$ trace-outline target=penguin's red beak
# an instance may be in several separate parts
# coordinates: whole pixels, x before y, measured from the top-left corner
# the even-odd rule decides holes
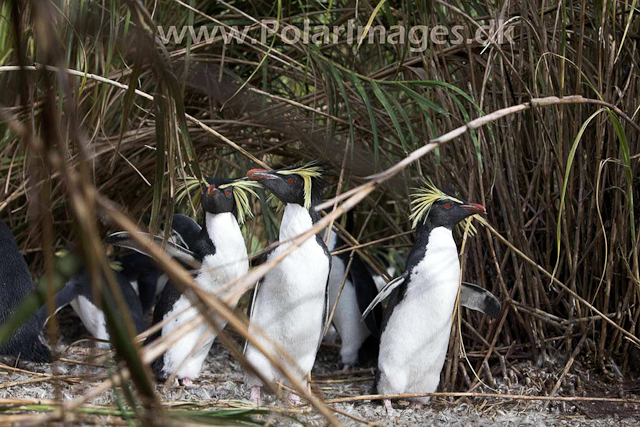
[[[258,182],[276,178],[273,174],[273,171],[271,171],[264,169],[253,169],[248,171],[246,176],[250,179],[254,181],[258,181]]]
[[[467,204],[460,206],[467,211],[472,214],[478,214],[485,213],[486,209],[482,205],[474,203],[471,203]]]
[[[213,196],[220,192],[220,190],[213,185],[209,185],[207,189],[207,196],[211,197],[212,196]]]

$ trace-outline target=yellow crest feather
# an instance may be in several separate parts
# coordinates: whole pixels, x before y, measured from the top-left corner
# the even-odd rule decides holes
[[[238,214],[238,222],[242,225],[247,217],[253,218],[253,214],[247,193],[249,193],[256,197],[257,195],[253,188],[260,188],[259,184],[245,178],[241,178],[219,186],[220,189],[233,188],[233,194],[236,205],[236,209]],[[201,195],[201,191],[195,191],[200,189],[201,184],[210,185],[204,180],[201,181],[194,177],[188,176],[183,181],[177,192],[176,203],[181,203],[188,195],[194,193],[191,197],[195,205],[199,205]]]
[[[426,220],[434,203],[441,200],[449,200],[461,204],[465,202],[455,197],[445,193],[436,186],[431,179],[427,178],[423,180],[423,186],[420,188],[415,188],[411,196],[411,214],[409,218],[412,222],[412,228],[415,228],[420,221]],[[486,220],[478,214],[467,217],[464,221],[459,223],[457,227],[461,227],[463,233],[467,223],[469,226],[469,233],[474,236],[477,231],[475,226],[472,224],[472,220],[476,218],[482,225],[486,224]]]
[[[275,212],[280,212],[284,211],[285,206],[284,205],[273,193],[268,193],[266,201],[267,205],[271,207]]]
[[[312,178],[317,177],[321,177],[323,171],[322,167],[313,162],[307,164],[293,169],[281,170],[277,171],[278,174],[283,175],[289,175],[296,174],[302,177],[304,184],[304,205],[305,209],[309,209],[311,206],[311,194]]]
[[[195,190],[199,190],[202,183],[206,184],[205,180],[199,181],[196,177],[186,176],[182,181],[177,191],[176,198],[176,203],[178,204],[182,202],[188,195],[193,193],[191,199],[195,205],[194,210],[199,204],[201,194],[200,190],[194,193]]]
[[[233,187],[233,194],[235,201],[238,214],[238,223],[243,224],[246,218],[253,218],[254,216],[249,201],[248,192],[257,198],[258,196],[254,189],[260,187],[259,183],[243,178],[241,179],[235,180],[230,183],[221,185],[218,188],[223,189]]]

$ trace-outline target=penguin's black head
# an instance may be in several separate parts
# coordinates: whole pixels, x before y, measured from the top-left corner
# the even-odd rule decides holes
[[[424,186],[418,189],[412,196],[412,213],[409,219],[413,220],[413,226],[434,228],[439,227],[445,227],[451,229],[460,222],[473,215],[484,213],[486,209],[480,204],[470,203],[459,197],[451,190],[442,190],[434,185],[432,181],[427,179],[423,182]]]
[[[310,164],[303,166],[297,166],[276,170],[254,169],[247,172],[247,177],[252,180],[258,182],[267,189],[284,204],[297,204],[307,209],[321,202],[326,183],[322,178],[323,169],[319,166]]]
[[[205,178],[207,184],[201,183],[202,191],[201,204],[204,211],[208,213],[215,214],[230,212],[235,214],[236,210],[235,201],[233,193],[234,189],[232,186],[227,186],[224,184],[230,184],[232,180],[217,178]],[[219,187],[224,185],[224,190]]]
[[[456,198],[440,200],[434,202],[428,215],[427,221],[433,228],[438,227],[444,227],[451,229],[461,221],[472,215],[483,213],[485,212],[485,208],[481,205],[467,202],[457,197]],[[463,201],[462,205],[459,201]]]

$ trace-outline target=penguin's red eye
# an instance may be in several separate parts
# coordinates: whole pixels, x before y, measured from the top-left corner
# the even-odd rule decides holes
[[[226,196],[230,196],[231,193],[230,190],[226,190],[225,193]]]
[[[288,178],[287,181],[289,184],[293,184],[294,183],[294,179],[292,178]]]
[[[444,206],[445,206],[445,208],[449,209],[451,207],[451,203],[447,202],[446,202]]]

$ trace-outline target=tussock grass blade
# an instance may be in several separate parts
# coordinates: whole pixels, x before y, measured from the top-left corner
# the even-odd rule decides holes
[[[191,56],[191,51],[192,41],[191,37],[187,37],[186,44],[186,51],[184,61],[184,65],[183,72],[186,76],[189,69],[189,65]],[[187,27],[193,27],[194,23],[194,12],[192,8],[195,6],[195,0],[189,0],[189,5],[190,7],[187,12]],[[181,93],[184,97],[184,95],[186,84],[186,79],[183,79],[181,87]]]
[[[142,71],[142,64],[141,60],[137,60],[134,65],[133,71],[131,75],[129,87],[126,92],[123,102],[123,110],[122,119],[120,127],[120,131],[114,154],[111,163],[111,171],[113,172],[115,161],[119,153],[123,136],[127,128],[127,124],[129,119],[131,108],[133,104],[135,93],[135,89],[137,85],[137,81]]]
[[[141,419],[141,415],[138,410],[138,406],[128,382],[124,382],[121,389],[114,385],[112,388],[115,398],[115,403],[121,414],[122,418],[127,420],[127,425],[133,425],[131,418]],[[109,377],[111,380],[115,380],[111,366],[107,366]],[[128,411],[123,400],[123,395],[129,405],[134,410]]]
[[[470,130],[470,136],[474,145],[476,157],[478,161],[478,168],[481,174],[484,170],[483,163],[482,152],[479,144],[478,135],[475,130]],[[467,122],[471,120],[466,110],[460,101],[456,96],[452,96],[453,101],[459,108],[460,113],[464,118]]]
[[[396,98],[395,96],[390,96],[391,101],[395,107],[395,111],[399,113],[403,120],[409,132],[411,139],[411,146],[416,146],[417,142],[417,139],[413,130],[413,128],[405,109]]]
[[[446,116],[450,114],[446,110],[434,102],[429,100],[404,84],[398,84],[398,88],[399,87],[412,98],[420,104],[420,106],[423,106],[435,111],[439,114],[445,115]]]
[[[627,200],[629,217],[629,222],[631,238],[631,242],[636,242],[636,234],[634,210],[633,180],[633,176],[629,146],[625,131],[615,114],[610,109],[606,109],[613,124],[616,135],[620,144],[620,149],[622,153],[622,160],[624,165],[625,177],[627,184],[627,191],[624,193]],[[632,243],[633,258],[636,266],[636,274],[638,274],[638,246]],[[640,277],[635,278],[640,281]]]
[[[162,95],[158,94],[154,98],[155,129],[156,133],[156,141],[155,178],[151,214],[151,221],[149,225],[149,230],[151,234],[155,234],[158,230],[160,209],[163,195],[165,164],[165,149],[168,137],[167,108],[167,104],[166,100]]]
[[[105,314],[111,342],[115,349],[118,356],[124,360],[130,370],[131,378],[136,385],[140,393],[147,399],[145,405],[157,404],[156,395],[149,371],[143,362],[140,356],[139,348],[135,340],[136,332],[134,332],[133,325],[128,309],[119,288],[119,286],[102,286],[102,306]],[[106,289],[111,288],[109,293]],[[120,310],[116,309],[120,306]]]
[[[617,62],[619,58],[625,44],[626,39],[633,21],[633,17],[636,9],[637,0],[632,0],[632,2],[629,9],[627,22],[625,26],[624,32],[622,36],[614,62]]]
[[[366,111],[369,117],[369,121],[373,135],[374,153],[374,169],[378,170],[379,158],[379,139],[376,122],[375,113],[372,105],[364,87],[362,83],[355,73],[349,73],[350,78],[355,88],[361,97],[364,103]]]
[[[392,122],[397,134],[399,139],[406,154],[408,153],[407,142],[404,133],[396,115],[392,107],[385,94],[378,84],[375,81],[371,80],[370,83],[374,92],[374,93],[383,106]]]
[[[341,76],[334,66],[331,61],[327,61],[329,69],[333,76],[335,81],[337,84],[345,104],[347,111],[348,117],[353,117],[353,114],[346,89]],[[349,122],[349,138],[351,142],[351,146],[353,149],[355,137],[354,132],[353,118]]]
[[[560,261],[562,222],[561,219],[564,208],[564,205],[570,173],[578,146],[586,129],[593,119],[594,119],[606,109],[602,108],[591,115],[582,125],[573,143],[567,159],[567,162],[564,174],[563,186],[561,195],[556,228],[556,252],[557,250],[555,266],[552,273],[552,277],[555,277]]]
[[[362,34],[362,35],[358,41],[357,47],[359,50],[359,48],[367,35],[373,22],[376,17],[377,14],[386,1],[387,0],[380,0],[372,12],[369,18]]]

